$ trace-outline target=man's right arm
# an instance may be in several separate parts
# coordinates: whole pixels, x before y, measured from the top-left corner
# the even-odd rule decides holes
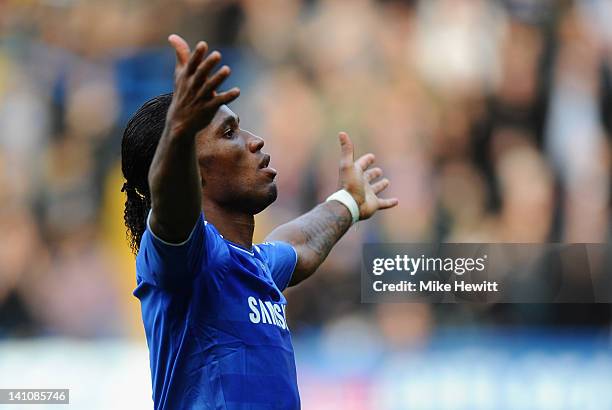
[[[232,101],[238,97],[240,91],[236,88],[217,94],[216,89],[230,74],[229,68],[225,65],[211,75],[212,70],[221,58],[220,52],[214,52],[205,57],[207,50],[207,43],[199,42],[192,54],[187,43],[178,35],[170,35],[169,40],[176,52],[175,85],[173,98],[166,119],[165,127],[154,156],[148,175],[152,210],[149,222],[150,230],[159,238],[168,243],[181,243],[188,239],[201,213],[201,179],[196,156],[196,134],[210,123],[219,107]]]

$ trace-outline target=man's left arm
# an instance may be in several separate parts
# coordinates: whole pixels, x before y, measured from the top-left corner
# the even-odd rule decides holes
[[[351,226],[353,218],[349,208],[339,201],[331,200],[318,205],[307,213],[289,222],[278,227],[267,236],[266,241],[283,241],[289,243],[295,248],[298,258],[289,286],[293,286],[312,275],[328,255],[332,248]],[[377,167],[372,167],[375,161],[374,155],[370,153],[364,155],[355,161],[353,144],[349,137],[346,133],[340,133],[341,156],[339,173],[340,181],[340,187],[350,194],[358,206],[359,220],[368,219],[379,210],[386,209],[396,206],[398,202],[397,198],[384,199],[377,196],[389,186],[389,180],[385,178],[375,181],[383,176],[382,170]]]

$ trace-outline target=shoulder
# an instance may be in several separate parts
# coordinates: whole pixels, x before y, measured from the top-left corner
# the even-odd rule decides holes
[[[289,243],[281,241],[275,241],[273,242],[265,242],[254,246],[255,251],[261,259],[269,268],[273,279],[277,286],[281,291],[287,287],[297,264],[298,256],[294,247]]]
[[[254,245],[254,249],[259,252],[266,253],[282,252],[290,250],[295,250],[295,248],[289,243],[285,241],[268,241],[260,243]]]
[[[224,252],[223,240],[216,229],[204,219],[205,215],[201,214],[190,235],[186,240],[180,243],[170,243],[156,236],[148,224],[142,237],[136,259],[136,274],[138,278],[155,285],[162,286],[169,280],[174,283],[181,278],[193,278],[209,266],[221,264],[227,252]]]
[[[297,251],[290,243],[282,241],[273,241],[271,242],[265,242],[254,245],[254,252],[261,257],[264,262],[274,264],[280,259],[295,263],[297,262]]]

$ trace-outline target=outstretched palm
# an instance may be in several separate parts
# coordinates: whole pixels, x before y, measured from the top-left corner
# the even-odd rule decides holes
[[[171,105],[169,108],[167,125],[179,134],[185,134],[192,136],[208,125],[221,105],[226,104],[236,99],[241,91],[236,87],[224,92],[216,91],[229,76],[231,71],[228,66],[223,66],[214,73],[214,68],[221,60],[221,55],[217,50],[207,55],[208,47],[207,43],[200,41],[192,53],[185,39],[173,33],[168,40],[176,51],[175,81],[174,92]]]
[[[381,168],[377,167],[372,167],[375,161],[375,156],[371,153],[365,154],[355,161],[353,144],[347,133],[341,132],[339,136],[342,151],[340,165],[340,186],[351,194],[359,206],[360,216],[360,220],[368,219],[377,211],[381,209],[387,209],[396,206],[399,202],[397,198],[393,198],[385,199],[377,196],[388,187],[391,182],[386,178],[378,179],[383,176],[383,172]]]

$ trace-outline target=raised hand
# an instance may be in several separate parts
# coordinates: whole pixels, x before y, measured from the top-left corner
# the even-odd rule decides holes
[[[175,50],[176,54],[176,63],[174,77],[174,93],[172,102],[168,112],[167,125],[173,134],[178,135],[192,136],[209,124],[220,106],[236,99],[240,93],[239,88],[233,88],[227,91],[218,93],[217,89],[230,74],[230,68],[225,65],[212,74],[213,69],[221,60],[221,55],[217,50],[205,56],[208,50],[207,42],[199,41],[192,53],[185,39],[173,33],[168,40]]]
[[[359,206],[360,216],[360,220],[368,219],[377,211],[381,209],[387,209],[396,206],[399,202],[397,198],[384,199],[377,196],[389,186],[390,182],[387,178],[383,178],[374,183],[373,181],[383,176],[383,172],[381,168],[377,167],[369,168],[375,163],[375,156],[371,153],[365,154],[355,161],[353,144],[347,133],[342,132],[338,134],[341,147],[341,156],[339,176],[340,178],[340,186],[351,194]]]

